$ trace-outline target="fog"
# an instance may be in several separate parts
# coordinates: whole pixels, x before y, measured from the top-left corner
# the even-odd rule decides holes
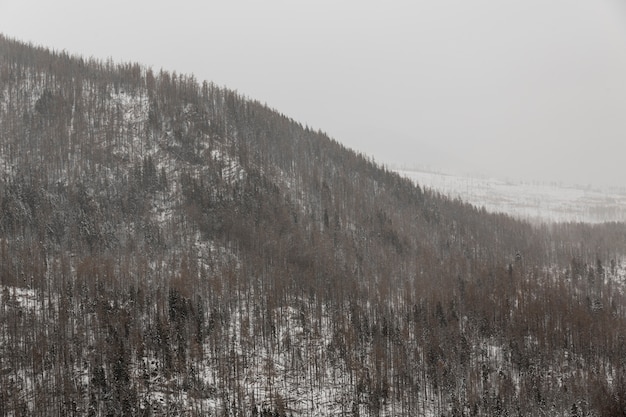
[[[196,1],[129,1],[89,2],[73,0],[42,1],[28,0],[0,0],[0,31],[7,36],[68,52],[99,58],[138,62],[155,68],[194,74],[198,80],[209,80],[260,101],[302,123],[325,132],[342,143],[393,167],[426,168],[450,173],[490,175],[497,178],[626,187],[626,6],[619,0],[570,1],[435,0],[393,1],[262,0]]]

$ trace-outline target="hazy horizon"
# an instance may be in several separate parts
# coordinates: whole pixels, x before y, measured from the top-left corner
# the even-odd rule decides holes
[[[138,62],[153,68],[194,74],[197,79],[212,81],[260,101],[302,123],[325,132],[346,146],[374,157],[378,162],[407,167],[425,167],[446,172],[471,173],[514,179],[625,187],[626,116],[626,6],[618,0],[579,2],[532,0],[512,3],[492,0],[395,2],[265,1],[208,1],[200,4],[187,0],[175,4],[149,1],[90,3],[68,0],[49,2],[30,0],[0,0],[0,30],[5,36],[87,57]]]

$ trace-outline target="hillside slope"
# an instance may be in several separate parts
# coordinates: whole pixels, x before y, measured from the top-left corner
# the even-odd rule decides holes
[[[621,257],[626,251],[626,229],[623,224],[584,225],[574,224],[538,227],[424,190],[327,137],[235,92],[180,74],[153,71],[138,64],[117,64],[74,57],[0,37],[0,399],[0,415],[407,415],[523,415],[579,413],[613,414],[626,400],[623,359],[625,318]]]

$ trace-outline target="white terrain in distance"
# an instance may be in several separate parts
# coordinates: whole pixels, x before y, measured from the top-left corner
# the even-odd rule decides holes
[[[487,178],[480,178],[407,170],[395,170],[400,174],[413,180],[421,187],[439,192],[451,198],[458,198],[479,208],[484,207],[487,211],[497,213],[506,213],[531,222],[580,222],[593,223],[626,221],[626,189],[619,190],[532,182],[520,182]]]

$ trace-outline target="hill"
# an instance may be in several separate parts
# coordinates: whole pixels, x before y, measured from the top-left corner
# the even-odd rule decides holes
[[[494,214],[421,187],[310,128],[236,92],[180,74],[154,71],[139,64],[85,59],[0,37],[0,391],[0,415],[278,415],[309,416],[569,414],[618,415],[626,399],[623,356],[625,322],[622,257],[626,251],[626,227],[622,224],[535,226],[502,214]]]
[[[530,222],[574,222],[595,223],[624,222],[626,218],[626,191],[617,189],[606,189],[550,183],[526,182],[444,174],[411,170],[398,170],[397,173],[412,179],[422,186],[438,191],[451,198],[457,198],[479,207],[485,207],[488,212],[505,213]]]

